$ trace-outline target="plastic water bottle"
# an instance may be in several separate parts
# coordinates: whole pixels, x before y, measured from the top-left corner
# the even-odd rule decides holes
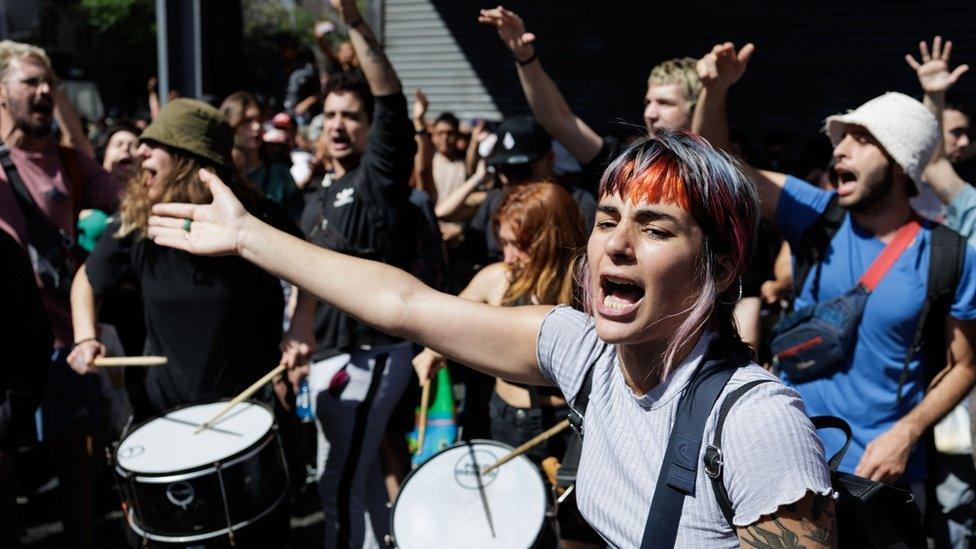
[[[302,380],[298,393],[296,396],[296,413],[302,423],[307,423],[312,422],[314,418],[311,406],[311,400],[309,387],[307,378]]]

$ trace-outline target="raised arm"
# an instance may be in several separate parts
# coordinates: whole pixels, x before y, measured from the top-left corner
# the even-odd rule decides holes
[[[155,120],[161,108],[158,95],[157,86],[157,77],[152,77],[147,81],[148,103],[150,115],[150,120]]]
[[[362,17],[354,0],[331,0],[332,7],[339,13],[348,28],[349,37],[360,63],[361,68],[373,94],[377,96],[388,96],[401,91],[401,83],[372,30]]]
[[[437,292],[403,271],[387,265],[329,251],[272,228],[247,213],[231,191],[213,174],[201,170],[200,177],[210,188],[215,200],[209,205],[175,204],[156,204],[148,235],[158,244],[200,255],[237,254],[278,277],[288,280],[315,296],[378,330],[414,341],[490,375],[522,383],[548,384],[538,368],[536,357],[536,337],[549,307],[523,307],[497,308]]]
[[[427,193],[434,204],[438,203],[439,199],[436,186],[433,179],[433,147],[426,121],[426,115],[428,108],[428,100],[422,90],[418,89],[414,91],[414,101],[411,116],[415,133],[415,139],[417,146],[417,151],[414,158],[414,179],[418,187]]]
[[[499,5],[497,8],[481,10],[478,20],[484,24],[495,27],[501,40],[512,52],[515,58],[518,73],[524,94],[538,122],[582,164],[587,164],[595,158],[603,146],[603,139],[573,113],[559,90],[542,67],[532,44],[536,38],[534,34],[526,32],[523,20],[515,13]]]
[[[54,104],[54,115],[57,122],[62,131],[61,144],[78,151],[93,159],[95,158],[94,148],[85,131],[80,118],[68,99],[62,87],[58,85],[53,88]]]
[[[707,139],[713,146],[731,154],[727,116],[727,98],[729,89],[744,73],[749,59],[755,50],[755,45],[748,43],[738,52],[731,42],[715,45],[711,51],[699,60],[697,68],[703,87],[693,116],[692,131]],[[761,203],[763,217],[774,221],[780,193],[786,181],[786,175],[781,173],[757,169],[740,160],[741,166],[748,176],[756,183]]]
[[[477,208],[484,199],[483,195],[476,204],[472,204],[472,195],[485,180],[487,172],[485,163],[482,159],[478,164],[474,173],[460,186],[446,196],[440,197],[435,208],[435,214],[440,221],[463,221],[471,217],[473,210]]]
[[[943,44],[940,35],[933,38],[931,53],[926,42],[919,42],[920,62],[908,53],[905,57],[906,63],[915,71],[924,94],[924,103],[936,118],[940,128],[939,135],[942,136],[943,116],[947,92],[969,68],[965,63],[950,71],[949,61],[953,45],[951,41],[947,41]],[[944,143],[940,143],[925,172],[925,178],[942,201],[948,205],[966,183],[959,177],[945,156]]]

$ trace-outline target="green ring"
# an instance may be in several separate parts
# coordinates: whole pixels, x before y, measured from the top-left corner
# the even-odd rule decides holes
[[[190,219],[185,219],[182,227],[184,231],[189,232],[190,232],[191,228],[192,220]]]

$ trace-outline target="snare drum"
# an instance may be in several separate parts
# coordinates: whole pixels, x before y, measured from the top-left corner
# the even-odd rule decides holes
[[[537,546],[546,531],[548,498],[544,483],[537,467],[526,456],[519,456],[479,478],[479,472],[513,450],[510,446],[494,441],[480,440],[453,446],[434,455],[407,476],[393,505],[391,516],[391,543],[403,549],[439,547],[463,547],[467,549],[525,549]]]
[[[239,403],[213,426],[195,435],[196,426],[214,416],[227,402],[216,402],[177,409],[142,424],[124,438],[114,452],[115,470],[119,478],[127,522],[134,533],[147,541],[178,544],[212,541],[247,542],[241,535],[253,532],[267,532],[273,519],[282,516],[288,487],[285,461],[271,410],[266,406],[252,402]]]

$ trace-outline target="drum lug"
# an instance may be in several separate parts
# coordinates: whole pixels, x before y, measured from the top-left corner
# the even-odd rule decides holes
[[[395,540],[391,534],[386,534],[384,537],[384,543],[386,547],[394,547],[397,545],[396,544]]]

